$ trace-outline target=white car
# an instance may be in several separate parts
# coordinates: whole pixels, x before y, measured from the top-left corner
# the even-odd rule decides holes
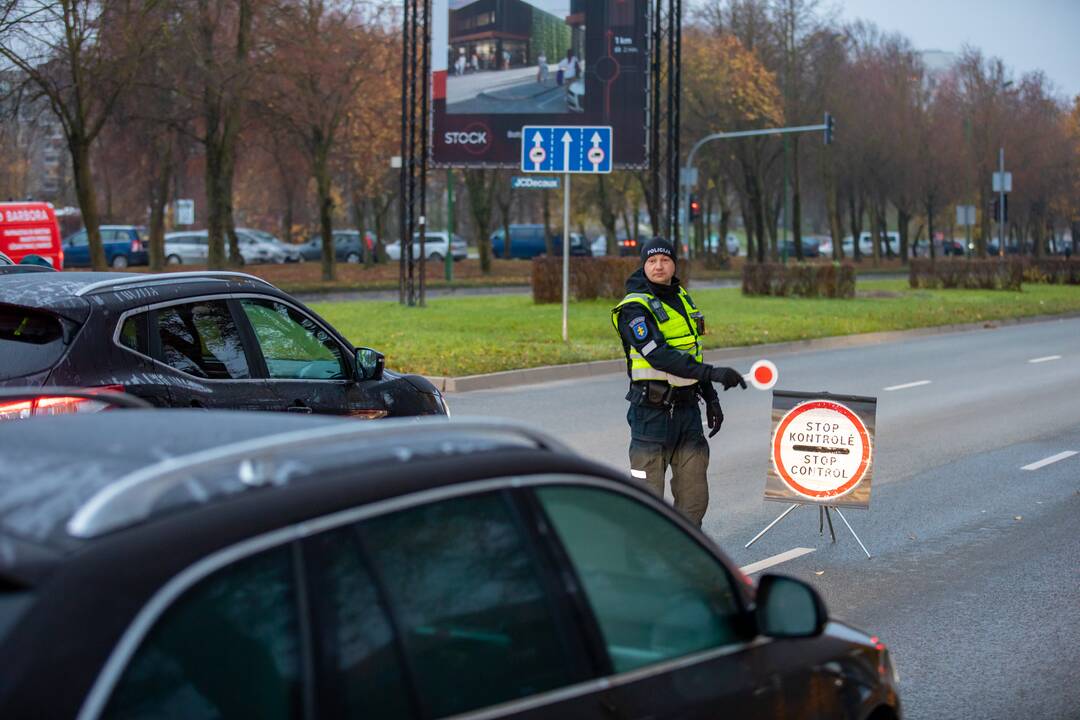
[[[467,246],[465,241],[455,234],[451,241],[445,231],[426,232],[424,246],[427,261],[441,262],[448,256],[452,256],[455,261],[467,259]],[[385,246],[386,253],[390,260],[399,261],[401,257],[401,250],[400,241],[394,241]],[[413,237],[413,258],[419,258],[420,252],[419,234],[415,233]]]
[[[205,265],[208,259],[208,235],[207,230],[174,232],[166,234],[164,252],[167,263],[172,265],[183,264],[192,264]],[[244,264],[271,263],[286,263],[286,254],[282,249],[271,243],[262,240],[238,228],[237,233],[240,254]],[[226,255],[228,252],[228,245],[226,240]]]

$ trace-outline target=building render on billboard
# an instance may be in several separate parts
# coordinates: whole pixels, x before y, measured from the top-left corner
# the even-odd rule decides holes
[[[452,3],[449,15],[449,51],[448,66],[453,67],[458,56],[464,56],[468,71],[487,70],[499,70],[536,65],[539,55],[545,55],[549,63],[557,63],[572,46],[577,56],[582,59],[584,15],[583,5],[586,0],[572,0],[571,14],[566,18],[556,16],[521,0],[475,0],[466,4]]]

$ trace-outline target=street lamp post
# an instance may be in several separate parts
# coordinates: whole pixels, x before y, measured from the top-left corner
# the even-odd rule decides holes
[[[684,183],[689,186],[693,184],[688,179],[692,177],[694,157],[702,147],[713,140],[771,135],[780,135],[816,131],[825,131],[825,144],[831,144],[834,127],[831,114],[825,113],[825,123],[815,125],[797,126],[754,130],[716,133],[705,136],[695,143],[688,154],[682,177],[688,180]],[[683,193],[684,199],[683,217],[689,219],[689,191]],[[688,223],[684,223],[679,227],[680,233],[687,232],[686,241],[689,248],[689,234],[686,229]],[[684,239],[680,236],[676,240],[680,242]]]

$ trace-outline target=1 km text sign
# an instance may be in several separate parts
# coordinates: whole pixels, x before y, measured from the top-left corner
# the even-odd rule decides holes
[[[873,464],[876,399],[868,397],[777,391],[773,396],[770,462],[765,491],[765,499],[797,503],[868,508],[869,504]]]

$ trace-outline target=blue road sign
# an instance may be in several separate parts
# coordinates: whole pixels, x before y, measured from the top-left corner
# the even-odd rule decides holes
[[[511,187],[515,189],[559,189],[561,180],[557,177],[530,177],[512,176],[511,181]]]
[[[583,174],[610,173],[612,169],[612,128],[607,126],[571,127],[558,127],[527,126],[522,129],[521,171],[528,173],[578,173]]]

